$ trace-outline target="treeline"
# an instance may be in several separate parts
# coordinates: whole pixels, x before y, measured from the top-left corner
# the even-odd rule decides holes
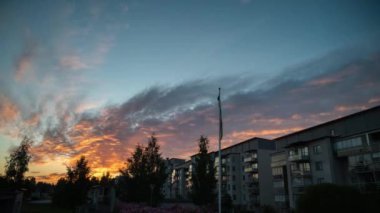
[[[152,134],[148,140],[148,144],[144,146],[140,144],[136,146],[134,151],[130,157],[126,160],[125,167],[120,169],[120,176],[116,177],[111,177],[109,173],[103,174],[102,178],[97,178],[91,175],[91,169],[86,158],[82,155],[73,166],[68,166],[65,177],[60,178],[51,192],[53,205],[73,209],[79,206],[83,206],[89,202],[88,193],[92,187],[99,186],[106,188],[115,187],[118,199],[126,202],[143,203],[152,206],[156,206],[164,200],[163,186],[168,179],[169,173],[161,153],[157,138]],[[201,136],[198,142],[199,148],[199,152],[195,160],[191,177],[193,182],[190,196],[195,204],[204,205],[215,203],[216,199],[215,191],[216,181],[213,160],[208,153],[208,138]],[[25,137],[17,148],[11,152],[7,160],[5,176],[0,177],[0,188],[21,189],[29,188],[29,193],[34,190],[33,186],[37,185],[33,177],[25,178],[25,174],[28,170],[29,161],[31,160],[30,149],[32,142],[29,138]],[[38,183],[41,186],[45,183]],[[47,184],[51,189],[51,185]]]

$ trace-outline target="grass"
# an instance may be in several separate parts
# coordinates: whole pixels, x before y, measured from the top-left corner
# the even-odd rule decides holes
[[[64,209],[54,206],[51,204],[32,204],[24,203],[22,207],[22,209],[21,213],[59,213],[71,213],[73,212],[67,209]]]

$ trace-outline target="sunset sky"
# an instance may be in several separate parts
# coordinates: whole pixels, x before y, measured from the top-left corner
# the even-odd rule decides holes
[[[218,87],[222,87],[222,96],[224,119],[224,147],[252,137],[273,138],[375,106],[380,105],[380,1],[341,0],[299,1],[214,0],[178,0],[92,1],[0,0],[0,174],[4,174],[5,158],[13,147],[18,145],[23,135],[27,135],[35,141],[32,150],[33,156],[28,174],[36,177],[40,180],[52,182],[66,172],[66,168],[83,154],[88,158],[94,175],[100,175],[107,170],[115,175],[137,144],[146,144],[148,136],[154,132],[158,138],[163,156],[187,158],[197,151],[197,139],[203,134],[211,139],[210,151],[217,149],[218,121],[217,97]]]

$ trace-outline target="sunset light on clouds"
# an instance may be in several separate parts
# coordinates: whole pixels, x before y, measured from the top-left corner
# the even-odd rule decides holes
[[[203,134],[210,138],[210,150],[217,149],[218,122],[217,95],[218,87],[222,87],[222,98],[224,121],[224,147],[253,137],[274,138],[375,106],[380,105],[380,51],[379,4],[375,1],[328,1],[308,2],[300,1],[278,2],[233,0],[229,1],[117,1],[1,1],[0,6],[0,37],[0,157],[1,175],[10,149],[18,145],[23,135],[28,135],[34,139],[30,169],[27,175],[31,175],[42,181],[54,182],[66,172],[66,167],[83,155],[88,159],[93,174],[99,176],[108,171],[115,176],[137,144],[145,144],[152,133],[156,134],[163,156],[187,158],[198,150],[196,140]]]

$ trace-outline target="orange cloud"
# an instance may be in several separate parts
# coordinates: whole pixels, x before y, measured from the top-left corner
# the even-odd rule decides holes
[[[9,98],[5,96],[0,94],[0,126],[5,125],[6,123],[14,121],[19,114],[20,113],[18,108],[17,105],[12,102]]]
[[[52,174],[45,175],[35,176],[36,180],[36,182],[44,182],[48,183],[55,184],[60,178],[65,177],[66,174],[64,173],[50,173]]]

